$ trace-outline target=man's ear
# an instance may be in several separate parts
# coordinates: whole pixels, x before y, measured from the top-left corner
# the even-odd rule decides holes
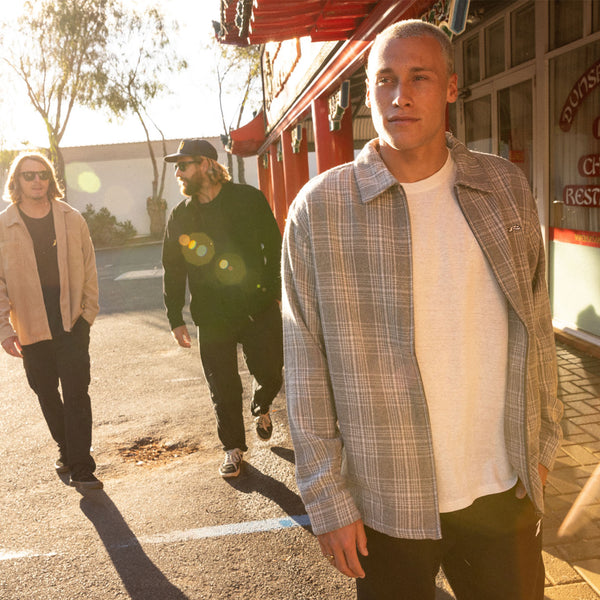
[[[369,81],[367,78],[365,81],[366,88],[365,105],[369,108],[371,108],[370,94]]]
[[[450,76],[448,83],[447,94],[447,103],[455,103],[458,97],[457,74],[455,73]]]

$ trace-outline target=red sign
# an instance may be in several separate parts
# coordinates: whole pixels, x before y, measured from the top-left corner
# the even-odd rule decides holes
[[[509,161],[513,163],[524,163],[525,161],[525,152],[521,150],[510,150],[509,153]]]
[[[587,207],[600,207],[600,185],[569,185],[564,187],[563,192],[563,201],[565,205]]]
[[[587,246],[591,247],[600,248],[600,232],[591,232],[575,230],[571,230],[556,228],[551,228],[551,239],[555,241],[574,244]]]
[[[596,139],[600,139],[600,117],[598,117],[594,120],[593,127],[593,134]]]
[[[559,122],[560,128],[567,133],[570,130],[576,114],[585,99],[594,89],[600,85],[600,59],[595,64],[590,67],[577,81],[572,88],[562,109]]]
[[[578,169],[579,173],[582,177],[600,177],[600,154],[591,154],[583,156],[579,159],[578,165]]]

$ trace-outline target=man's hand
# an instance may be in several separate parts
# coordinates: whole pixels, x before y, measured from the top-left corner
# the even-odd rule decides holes
[[[367,546],[367,540],[362,520],[358,520],[347,526],[318,536],[318,540],[321,548],[322,554],[329,559],[331,564],[335,566],[341,573],[353,578],[364,578],[365,574],[359,560],[357,549],[360,554],[364,556],[368,555]]]
[[[10,355],[18,358],[22,358],[22,349],[18,337],[15,335],[7,338],[2,342],[2,346],[6,353]]]
[[[518,479],[516,490],[516,497],[519,499],[524,499],[527,493],[525,487],[522,482]],[[544,487],[546,483],[549,470],[542,464],[538,464],[538,469],[541,480]]]
[[[187,329],[186,325],[182,325],[177,327],[172,330],[172,334],[175,339],[180,346],[186,348],[191,348],[191,338]]]

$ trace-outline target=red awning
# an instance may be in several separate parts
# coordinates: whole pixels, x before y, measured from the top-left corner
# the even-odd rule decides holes
[[[334,41],[346,39],[352,34],[377,3],[376,0],[221,0],[221,31],[218,39],[223,43],[245,46],[308,36],[314,41]]]
[[[236,130],[230,131],[231,145],[231,153],[243,157],[256,155],[257,151],[265,141],[265,127],[264,114],[261,110],[250,122]]]
[[[366,53],[377,33],[395,21],[408,18],[418,18],[434,4],[435,0],[378,0],[374,1],[356,0],[221,0],[222,16],[220,42],[244,45],[259,43],[249,32],[246,36],[223,38],[224,25],[228,27],[230,36],[235,25],[235,17],[227,17],[228,11],[235,15],[238,6],[253,11],[270,8],[273,20],[272,29],[269,33],[269,41],[291,39],[298,37],[295,22],[301,23],[303,15],[320,7],[319,16],[330,17],[331,30],[312,28],[309,33],[313,41],[334,41],[338,39],[332,35],[342,36],[345,41],[323,65],[318,75],[302,90],[277,123],[264,124],[263,114],[259,115],[262,125],[262,144],[257,134],[237,136],[246,127],[230,132],[233,143],[232,153],[246,155],[261,154],[289,127],[297,123],[310,108],[312,100],[326,93],[330,93],[362,65]],[[360,14],[360,24],[345,33],[342,29],[349,24],[343,19],[359,17],[348,15],[351,8]],[[288,12],[288,25],[280,18],[283,7]],[[246,27],[250,28],[250,19],[246,11],[247,19]],[[253,143],[258,144],[254,152],[250,152]],[[330,9],[335,14],[329,15]],[[318,38],[321,31],[323,38]]]

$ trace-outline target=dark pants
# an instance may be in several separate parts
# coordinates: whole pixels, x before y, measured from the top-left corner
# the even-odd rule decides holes
[[[542,538],[539,520],[529,498],[517,500],[514,488],[509,491],[480,498],[466,509],[441,515],[442,540],[410,540],[393,538],[367,528],[368,557],[360,557],[367,578],[357,581],[357,599],[362,600],[433,600],[435,596],[435,578],[441,564],[457,600],[542,600],[544,596],[544,567],[542,559]]]
[[[238,369],[237,344],[241,344],[248,369],[254,378],[253,395],[251,410],[254,415],[268,412],[272,402],[282,387],[283,350],[281,313],[278,304],[274,303],[271,307],[248,323],[236,336],[220,341],[203,341],[199,332],[200,353],[205,376],[208,384],[216,416],[218,435],[225,451],[235,448],[247,451],[242,406],[242,384]]]
[[[59,447],[60,454],[69,466],[74,477],[93,472],[96,465],[90,454],[92,423],[91,405],[88,390],[90,379],[89,339],[90,325],[81,317],[74,326],[72,332],[62,334],[54,339],[23,346],[23,362],[29,385],[36,394],[51,434]],[[58,388],[60,380],[62,399]]]

